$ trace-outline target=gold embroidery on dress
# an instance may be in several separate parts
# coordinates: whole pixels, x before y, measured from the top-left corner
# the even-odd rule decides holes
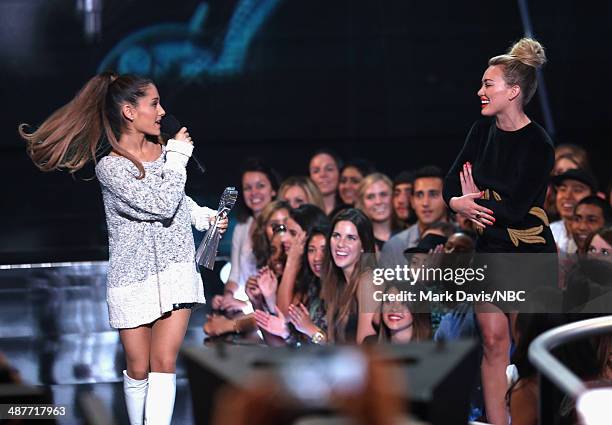
[[[527,229],[521,230],[508,228],[507,230],[510,236],[510,238],[513,244],[518,247],[519,241],[525,243],[529,244],[542,243],[546,243],[546,240],[542,237],[537,235],[543,232],[543,227],[542,225],[534,227]]]
[[[482,199],[487,200],[489,200],[491,197],[491,192],[494,200],[495,199],[497,201],[501,201],[502,199],[501,197],[495,190],[485,189],[483,195]]]
[[[543,230],[543,225],[530,228],[524,230],[507,228],[508,233],[513,244],[518,247],[520,241],[529,244],[546,243],[546,241],[542,236],[538,236]],[[549,221],[546,213],[542,208],[536,207],[532,207],[529,211],[529,213],[537,217],[549,228]],[[502,200],[501,196],[494,190],[486,189],[483,195],[483,199],[488,200],[491,198],[491,194],[492,192],[493,199],[498,202]],[[477,227],[478,234],[483,234],[483,230],[481,227]]]
[[[548,227],[550,226],[548,218],[546,212],[541,208],[537,207],[533,207],[529,210],[529,214],[531,214],[537,217]]]

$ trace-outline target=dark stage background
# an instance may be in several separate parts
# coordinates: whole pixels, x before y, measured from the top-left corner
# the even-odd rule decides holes
[[[91,167],[77,174],[76,179],[63,172],[42,174],[29,161],[16,130],[19,122],[38,123],[64,103],[101,67],[110,66],[117,70],[148,73],[157,81],[164,107],[188,126],[196,142],[196,152],[209,168],[205,176],[190,168],[187,193],[213,207],[224,185],[239,185],[239,163],[247,156],[262,155],[284,175],[307,174],[307,158],[317,147],[331,147],[344,156],[361,156],[373,160],[381,171],[393,176],[397,171],[434,163],[446,169],[456,155],[472,122],[479,118],[479,100],[475,94],[488,57],[502,53],[524,33],[517,1],[417,2],[402,0],[364,1],[212,0],[206,3],[196,1],[94,0],[103,6],[98,27],[85,31],[86,14],[75,0],[1,0],[0,5],[0,90],[2,101],[0,153],[1,208],[0,233],[0,263],[107,259],[105,226],[100,192]],[[609,3],[596,11],[590,2],[562,1],[533,1],[528,6],[535,35],[546,47],[550,63],[543,69],[554,123],[554,142],[573,142],[587,147],[602,186],[607,185],[610,174],[608,151],[610,117],[608,76],[611,64],[612,16]],[[544,124],[541,104],[536,96],[527,110],[532,118]]]

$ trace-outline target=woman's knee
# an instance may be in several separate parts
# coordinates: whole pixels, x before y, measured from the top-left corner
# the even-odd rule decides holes
[[[507,355],[510,345],[509,330],[497,327],[493,327],[488,329],[483,329],[482,336],[483,348],[488,356],[497,354],[502,355]]]
[[[482,341],[484,350],[488,353],[507,353],[510,343],[509,327],[507,319],[504,315],[493,315],[486,317],[480,317],[479,322],[481,329]]]
[[[157,356],[152,356],[151,361],[151,372],[170,373],[175,373],[176,369],[176,356],[168,355],[155,355]]]
[[[148,364],[140,364],[130,365],[128,362],[127,369],[127,373],[130,378],[137,380],[142,380],[147,378],[149,371]]]

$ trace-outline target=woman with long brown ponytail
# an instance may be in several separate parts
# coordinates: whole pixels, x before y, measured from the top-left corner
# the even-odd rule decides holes
[[[126,403],[131,424],[169,424],[172,417],[176,388],[175,364],[187,327],[192,307],[204,302],[203,285],[194,261],[195,249],[191,226],[204,231],[215,218],[216,212],[198,205],[185,194],[186,166],[193,149],[193,141],[184,127],[163,146],[160,136],[160,121],[165,113],[156,87],[149,79],[105,72],[90,79],[73,100],[56,111],[32,133],[24,123],[19,126],[20,135],[27,141],[27,150],[34,163],[43,171],[64,170],[74,173],[90,161],[95,161],[104,144],[110,144],[111,152],[96,162],[96,174],[102,190],[109,236],[109,263],[107,281],[107,299],[111,326],[117,328],[126,354],[127,370],[123,372]],[[223,232],[227,227],[227,218],[219,222]]]

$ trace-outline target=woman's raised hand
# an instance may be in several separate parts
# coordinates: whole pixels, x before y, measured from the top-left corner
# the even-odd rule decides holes
[[[275,274],[266,265],[260,272],[257,282],[262,295],[267,299],[269,299],[275,296],[278,288],[278,280]]]
[[[460,172],[459,175],[462,191],[462,195],[466,195],[468,194],[481,192],[479,188],[477,187],[473,178],[472,171],[472,166],[470,162],[466,162],[463,166],[463,168]]]
[[[298,260],[301,259],[304,252],[304,248],[306,239],[306,232],[300,228],[295,236],[288,253],[286,257]]]

